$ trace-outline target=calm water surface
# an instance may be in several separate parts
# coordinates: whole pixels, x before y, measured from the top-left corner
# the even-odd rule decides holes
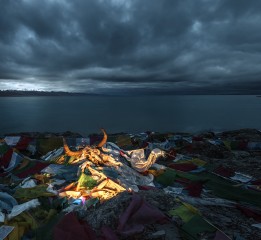
[[[0,98],[0,134],[15,132],[34,131],[44,131],[63,132],[68,130],[78,132],[86,136],[91,133],[98,133],[100,128],[103,127],[110,133],[123,132],[131,132],[136,133],[148,130],[164,132],[173,131],[181,131],[196,132],[206,130],[219,131],[243,128],[254,128],[261,129],[261,98],[254,96],[189,96],[149,96],[127,97],[98,97],[94,96],[80,97],[4,97]]]

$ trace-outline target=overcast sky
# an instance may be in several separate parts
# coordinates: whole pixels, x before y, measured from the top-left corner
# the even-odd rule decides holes
[[[0,89],[27,89],[52,90],[98,93],[151,93],[156,94],[179,93],[214,93],[229,94],[233,93],[256,94],[261,90],[261,0],[255,0],[76,0],[0,0]]]

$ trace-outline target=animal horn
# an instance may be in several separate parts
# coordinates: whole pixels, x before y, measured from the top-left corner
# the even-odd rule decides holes
[[[70,150],[64,138],[63,137],[63,142],[65,153],[69,156],[80,156],[82,154],[82,150],[74,152]]]
[[[99,148],[103,146],[107,141],[107,134],[103,128],[100,130],[102,131],[104,135],[102,140],[101,141],[97,146]]]

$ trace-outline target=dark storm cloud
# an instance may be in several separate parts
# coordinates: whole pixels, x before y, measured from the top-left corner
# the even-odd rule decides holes
[[[2,0],[0,10],[0,89],[36,88],[46,90],[67,90],[93,92],[109,92],[113,94],[119,92],[154,93],[158,94],[173,93],[256,93],[261,86],[261,39],[260,14],[261,4],[259,0],[246,1],[242,0],[181,0],[177,1],[169,0],[73,0],[47,0],[43,1],[23,0]]]

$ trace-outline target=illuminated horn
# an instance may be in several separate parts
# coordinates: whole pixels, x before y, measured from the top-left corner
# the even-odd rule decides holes
[[[101,141],[101,142],[96,146],[100,148],[101,147],[107,142],[107,134],[103,128],[100,130],[102,131],[104,135],[102,140]]]
[[[83,151],[82,150],[73,152],[73,151],[70,150],[64,138],[63,137],[63,142],[65,153],[69,156],[80,156],[81,155]]]

